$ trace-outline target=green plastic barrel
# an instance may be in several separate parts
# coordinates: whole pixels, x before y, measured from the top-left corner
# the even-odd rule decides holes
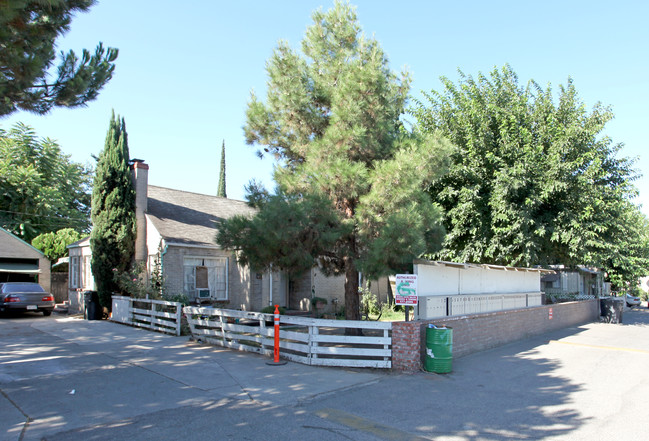
[[[451,372],[452,364],[452,328],[436,328],[426,327],[426,347],[425,370],[429,372],[440,373],[447,373]]]

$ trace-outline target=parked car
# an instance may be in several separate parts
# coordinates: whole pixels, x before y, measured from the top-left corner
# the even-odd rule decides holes
[[[43,289],[38,283],[24,282],[6,282],[0,284],[0,312],[11,311],[40,311],[46,316],[50,316],[55,306],[54,296]]]
[[[629,294],[626,294],[626,305],[630,307],[640,305],[641,301],[641,300],[639,297],[633,296]]]

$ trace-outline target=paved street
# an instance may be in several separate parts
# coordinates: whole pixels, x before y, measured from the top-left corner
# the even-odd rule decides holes
[[[645,440],[647,428],[644,414],[649,405],[649,381],[646,373],[649,362],[649,309],[626,310],[623,325],[593,323],[552,333],[455,360],[451,375],[424,374],[400,375],[383,371],[312,367],[290,362],[283,366],[268,366],[264,357],[192,343],[185,337],[173,337],[103,321],[86,321],[67,317],[28,315],[0,319],[0,416],[0,440],[13,440],[212,439],[226,440],[522,440]]]

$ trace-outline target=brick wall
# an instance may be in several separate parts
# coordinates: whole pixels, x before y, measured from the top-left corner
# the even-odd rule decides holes
[[[405,372],[414,372],[420,370],[422,365],[421,358],[421,340],[420,335],[423,328],[418,320],[408,322],[393,322],[392,335],[392,369]]]
[[[453,328],[453,358],[459,357],[551,331],[594,321],[599,317],[599,300],[583,301],[541,306],[529,308],[438,319],[409,322],[394,322],[392,333],[392,365],[394,370],[405,372],[419,371],[422,367],[425,354],[425,329],[428,324],[443,325]]]

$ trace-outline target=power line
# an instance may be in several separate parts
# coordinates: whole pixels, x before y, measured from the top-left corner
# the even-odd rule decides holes
[[[18,214],[33,217],[42,217],[56,219],[64,219],[79,220],[74,218],[57,216],[41,214],[34,213],[24,212],[13,211],[0,209],[0,212],[3,212],[13,214]]]

